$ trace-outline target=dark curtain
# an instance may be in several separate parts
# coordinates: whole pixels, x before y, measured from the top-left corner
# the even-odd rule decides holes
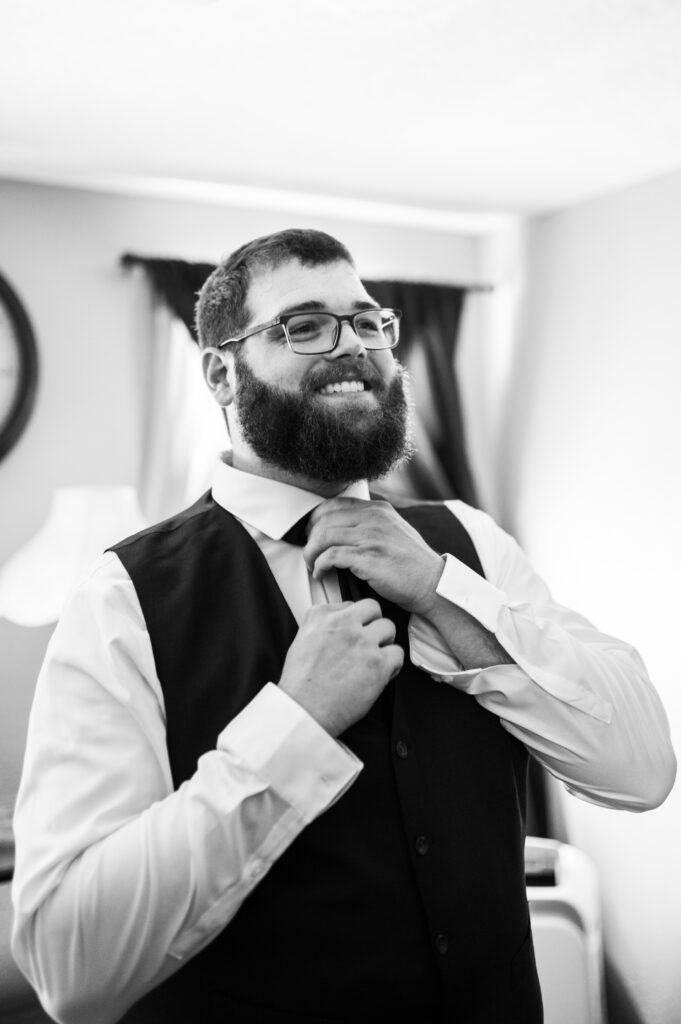
[[[364,280],[365,288],[381,306],[401,309],[403,313],[401,337],[397,356],[410,372],[412,395],[415,405],[417,451],[413,459],[386,479],[386,486],[408,496],[431,500],[459,498],[471,505],[477,505],[477,498],[466,452],[461,404],[455,370],[455,355],[466,292],[463,288],[444,285]]]
[[[194,308],[199,290],[216,265],[208,263],[196,263],[173,259],[142,257],[130,254],[126,254],[121,257],[121,264],[125,267],[141,266],[146,272],[157,295],[167,306],[185,325],[194,341],[198,341],[194,324]]]

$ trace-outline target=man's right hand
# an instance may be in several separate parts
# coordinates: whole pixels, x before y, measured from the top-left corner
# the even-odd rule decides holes
[[[288,651],[279,683],[280,688],[301,705],[330,735],[337,736],[366,714],[385,686],[401,669],[404,659],[404,650],[394,643],[395,627],[391,621],[382,617],[378,602],[369,598],[354,602],[314,606],[306,613],[296,637]]]

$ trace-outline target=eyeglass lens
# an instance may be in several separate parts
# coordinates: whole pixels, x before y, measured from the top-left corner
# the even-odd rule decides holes
[[[333,316],[321,312],[296,315],[287,320],[287,329],[292,348],[296,351],[313,353],[327,351],[334,347],[340,328],[338,320]],[[398,335],[398,321],[392,311],[370,309],[355,314],[352,319],[352,325],[357,335],[366,349],[377,349],[393,347],[397,343]]]

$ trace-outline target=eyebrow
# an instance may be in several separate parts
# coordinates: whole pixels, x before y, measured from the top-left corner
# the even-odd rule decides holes
[[[278,317],[298,312],[323,311],[331,311],[327,303],[321,300],[315,300],[313,299],[302,302],[293,304],[280,310],[277,315]],[[358,300],[351,304],[350,311],[360,311],[368,309],[376,309],[381,308],[378,304],[370,300]]]

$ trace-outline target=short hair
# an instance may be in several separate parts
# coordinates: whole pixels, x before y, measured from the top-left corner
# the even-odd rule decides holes
[[[264,269],[273,269],[294,258],[307,267],[345,261],[354,267],[354,261],[349,251],[341,242],[324,232],[310,229],[287,229],[282,231],[260,237],[241,246],[224,259],[210,275],[200,290],[195,312],[196,329],[200,347],[215,346],[227,338],[235,336],[246,328],[249,315],[246,304],[248,292],[254,272]]]

